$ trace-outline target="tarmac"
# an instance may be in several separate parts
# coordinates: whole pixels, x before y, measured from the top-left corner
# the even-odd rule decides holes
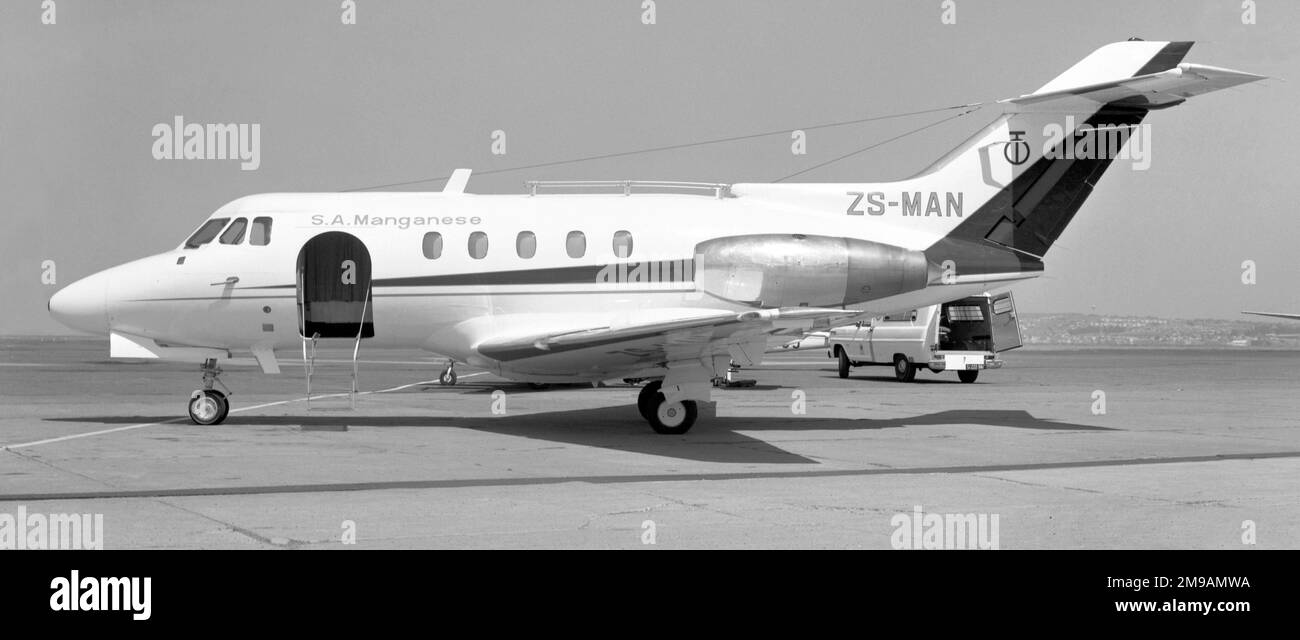
[[[287,359],[282,375],[268,376],[250,366],[228,366],[222,380],[233,390],[231,415],[221,426],[190,425],[184,404],[201,379],[196,365],[109,361],[106,340],[0,339],[0,512],[103,514],[103,547],[118,548],[790,548],[887,549],[921,543],[922,526],[961,515],[996,520],[996,548],[1297,548],[1300,537],[1300,352],[1255,350],[1023,349],[1005,353],[1006,367],[983,372],[975,384],[961,384],[953,373],[920,372],[913,383],[896,382],[890,368],[859,368],[842,380],[823,350],[779,353],[738,376],[757,380],[751,388],[718,388],[692,431],[682,436],[656,435],[636,411],[634,385],[560,386],[539,390],[461,366],[455,387],[437,384],[442,361],[428,354],[361,349],[358,396],[349,398],[351,353],[329,351],[318,365],[309,409],[302,363]],[[940,544],[962,546],[961,530],[939,537]]]

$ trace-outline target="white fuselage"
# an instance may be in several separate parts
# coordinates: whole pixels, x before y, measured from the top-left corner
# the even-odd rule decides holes
[[[589,275],[604,264],[689,261],[698,243],[718,237],[757,234],[804,234],[861,239],[919,251],[959,223],[960,217],[846,216],[852,190],[897,192],[903,183],[876,185],[819,185],[809,192],[794,184],[773,199],[773,185],[754,185],[764,195],[747,195],[745,185],[736,185],[733,197],[681,194],[575,194],[493,196],[434,193],[265,194],[241,198],[222,207],[211,218],[272,218],[272,235],[267,245],[207,243],[195,248],[182,247],[107,270],[68,288],[60,320],[81,329],[143,337],[166,346],[194,346],[245,352],[251,349],[298,350],[301,340],[296,268],[300,249],[313,236],[338,230],[359,238],[371,254],[374,337],[366,345],[422,349],[501,370],[475,353],[474,346],[486,337],[619,324],[620,319],[653,317],[656,309],[720,309],[742,311],[751,307],[701,292],[693,282],[607,282]],[[933,304],[1007,285],[1005,278],[974,278],[850,306],[872,315]],[[515,244],[521,232],[535,233],[535,255],[521,258]],[[442,235],[441,255],[426,258],[423,238],[432,231]],[[470,257],[470,235],[486,233],[489,248],[482,258]],[[568,255],[568,234],[581,231],[587,247],[579,258]],[[620,231],[631,235],[631,256],[616,256],[613,237]],[[102,316],[96,317],[93,302],[67,300],[103,295]],[[462,276],[421,285],[411,278]],[[1005,274],[1018,279],[1036,274]]]

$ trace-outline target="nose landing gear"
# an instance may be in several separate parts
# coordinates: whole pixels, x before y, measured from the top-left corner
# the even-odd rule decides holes
[[[439,377],[439,384],[446,386],[454,386],[457,381],[457,377],[453,367],[454,367],[454,361],[448,360],[447,366]]]
[[[229,406],[228,395],[233,395],[228,388],[219,380],[219,376],[222,371],[217,365],[215,359],[206,359],[202,365],[203,379],[203,388],[196,390],[191,394],[187,409],[192,423],[205,426],[219,424],[226,418],[229,412]],[[215,389],[214,385],[220,385],[226,392]]]

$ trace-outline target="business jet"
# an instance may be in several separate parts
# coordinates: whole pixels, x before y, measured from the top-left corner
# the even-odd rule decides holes
[[[537,383],[643,379],[637,409],[657,433],[685,434],[730,364],[757,364],[773,335],[951,301],[1039,276],[1044,258],[1115,157],[1087,153],[1100,133],[1133,131],[1151,111],[1172,107],[1198,95],[1257,80],[1262,76],[1181,62],[1193,43],[1132,40],[1103,46],[1033,93],[986,104],[993,121],[923,171],[899,182],[727,184],[639,182],[533,182],[517,195],[466,194],[469,171],[457,170],[441,192],[282,193],[245,196],[221,207],[177,248],[90,275],[54,294],[48,306],[55,319],[72,328],[109,336],[111,357],[201,362],[202,385],[189,396],[188,415],[196,425],[219,424],[229,412],[228,388],[219,379],[221,361],[252,355],[264,373],[278,374],[280,359],[305,354],[307,342],[338,339],[375,347],[421,349],[451,358],[443,379],[454,376],[453,363],[469,364],[509,379]]]

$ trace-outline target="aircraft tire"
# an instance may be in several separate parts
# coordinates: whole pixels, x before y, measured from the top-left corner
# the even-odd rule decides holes
[[[657,379],[646,384],[640,391],[637,401],[637,407],[641,416],[649,422],[651,419],[651,413],[658,398],[662,397],[659,391],[663,383]]]
[[[698,410],[696,401],[686,400],[674,402],[669,402],[664,399],[662,394],[656,393],[658,400],[655,404],[653,412],[648,419],[655,432],[664,435],[679,435],[688,432],[695,422],[698,416]]]
[[[187,412],[192,423],[205,426],[220,424],[227,416],[229,412],[229,403],[225,395],[220,391],[213,389],[199,391],[193,394],[187,406]]]

